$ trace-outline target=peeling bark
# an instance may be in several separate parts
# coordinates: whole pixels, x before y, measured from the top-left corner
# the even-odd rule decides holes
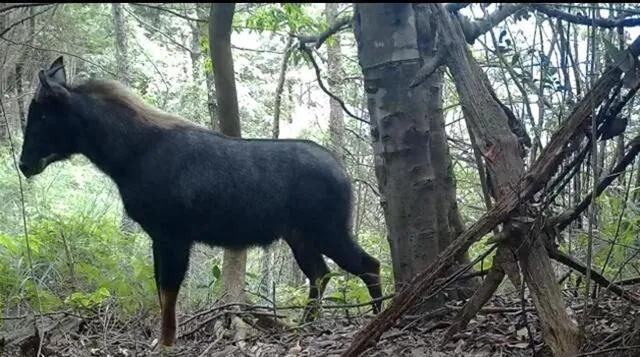
[[[459,24],[454,23],[445,11],[439,6],[433,5],[438,16],[435,17],[438,24],[443,46],[449,55],[447,64],[452,74],[460,98],[468,129],[473,132],[474,136],[491,174],[492,185],[496,190],[496,197],[500,199],[519,186],[524,173],[524,162],[521,155],[518,140],[509,128],[507,115],[491,95],[490,85],[483,75],[479,66],[472,57],[464,44],[464,35]],[[510,247],[516,254],[540,318],[545,341],[558,356],[572,356],[578,352],[579,339],[577,326],[566,313],[560,290],[555,278],[550,260],[544,247],[537,236],[529,236],[530,227],[514,228],[507,222],[505,229],[510,231]],[[526,216],[528,212],[526,207],[522,206],[517,214]]]
[[[509,218],[522,203],[530,199],[538,192],[557,170],[561,162],[573,150],[569,143],[576,138],[584,138],[584,131],[579,128],[587,121],[592,108],[601,104],[615,85],[621,82],[622,71],[619,67],[621,63],[617,62],[614,66],[608,68],[592,88],[574,108],[562,127],[554,133],[536,161],[527,173],[523,173],[521,181],[505,192],[492,208],[448,246],[428,268],[418,274],[410,283],[408,288],[397,293],[391,305],[368,324],[356,335],[352,344],[342,356],[356,356],[361,354],[395,323],[400,316],[414,305],[420,297],[432,295],[441,289],[444,280],[440,280],[452,265],[455,259],[465,252],[471,245],[493,229],[497,225]],[[571,335],[569,343],[573,342],[575,326],[569,330],[557,329],[558,335],[550,338],[546,334],[544,339],[553,343],[562,335]],[[640,36],[626,50],[635,59],[640,52]],[[530,275],[533,259],[528,258],[524,266],[527,271],[525,278],[529,281],[538,281]],[[560,349],[572,349],[573,344],[567,346],[562,341],[554,345]],[[356,7],[356,35],[358,28],[358,7]],[[533,248],[534,258],[538,257],[539,248]],[[490,96],[484,93],[483,100],[491,102]],[[541,286],[532,287],[538,295]],[[559,355],[569,355],[564,351],[555,351]],[[550,311],[542,311],[546,314]]]

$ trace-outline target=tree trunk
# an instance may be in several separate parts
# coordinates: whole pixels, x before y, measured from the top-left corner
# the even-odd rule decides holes
[[[433,37],[418,37],[428,33],[423,22],[417,19],[412,4],[392,4],[356,5],[355,28],[359,60],[364,76],[372,127],[371,131],[375,158],[375,167],[387,226],[397,292],[415,275],[426,268],[453,238],[453,233],[464,229],[455,202],[455,186],[445,134],[442,104],[442,72],[435,73],[422,84],[414,88],[408,87],[425,61],[431,60],[435,54]]]
[[[598,106],[608,95],[613,87],[620,82],[622,71],[620,67],[622,62],[618,61],[615,66],[608,68],[593,87],[573,109],[561,128],[553,134],[537,161],[533,164],[520,183],[503,192],[504,194],[488,212],[466,230],[444,250],[436,261],[414,278],[410,287],[397,293],[390,306],[357,333],[351,345],[341,356],[356,356],[361,354],[380,338],[382,334],[395,324],[400,316],[414,306],[420,297],[432,295],[440,290],[447,281],[442,279],[456,257],[467,251],[470,246],[492,230],[497,225],[509,219],[524,202],[532,199],[552,177],[562,161],[570,151],[568,144],[576,138],[582,140],[585,135],[581,128],[588,120],[593,107]],[[498,104],[485,92],[470,84],[478,81],[478,69],[454,76],[454,80],[463,82],[458,89],[464,88],[465,96],[470,101],[462,104],[466,114],[473,116],[472,122],[496,119],[503,123],[507,121],[504,111],[498,111]],[[573,323],[563,326],[555,326],[550,330],[543,330],[544,341],[551,341],[550,345],[561,348],[554,353],[561,356],[575,354],[570,350],[575,350],[575,341],[577,330]],[[452,61],[461,61],[460,65],[471,59],[466,50],[458,28],[446,24],[448,28],[442,31],[446,36],[455,36],[459,39],[448,44],[462,47],[463,51],[448,51],[446,58]],[[540,309],[541,320],[548,318],[555,321],[566,316],[566,311],[553,309]],[[640,37],[637,37],[627,50],[634,59],[640,54]],[[524,263],[525,274],[537,274],[534,260]],[[433,17],[434,22],[441,21],[451,21],[448,14],[442,14],[444,9],[434,8],[441,13]],[[482,103],[490,104],[491,116],[478,108]],[[540,286],[531,286],[532,293],[540,296]],[[535,305],[548,303],[539,298]],[[355,17],[356,30],[360,20]],[[500,160],[503,154],[497,150]],[[539,271],[546,271],[547,267],[542,267]],[[535,239],[534,245],[540,241]],[[475,99],[477,93],[480,98]]]
[[[342,75],[341,51],[340,34],[335,34],[327,44],[328,82],[330,91],[339,97],[342,97],[340,84]],[[330,114],[329,121],[330,143],[330,149],[334,152],[341,162],[344,162],[344,115],[340,104],[332,98],[330,98]],[[337,19],[339,7],[339,3],[327,3],[325,9],[325,13],[327,21],[330,27]]]
[[[119,3],[112,3],[112,19],[115,35],[115,41],[117,73],[118,80],[127,86],[131,86],[130,66],[128,54],[128,45],[126,31],[126,25],[122,8],[123,4]],[[138,231],[138,226],[136,222],[128,216],[128,214],[123,210],[120,223],[120,227],[123,232],[134,233]]]
[[[207,106],[212,130],[217,131],[219,130],[219,122],[217,119],[217,107],[214,76],[213,72],[209,72],[205,71],[205,82],[207,90]],[[198,17],[198,19],[208,21],[209,12],[209,8],[204,9],[207,4],[197,4],[196,12]],[[197,27],[198,33],[198,38],[207,37],[209,34],[204,32],[208,30],[208,26],[200,25]]]
[[[225,135],[235,137],[241,137],[241,131],[235,82],[235,76],[230,42],[232,21],[235,9],[235,3],[215,3],[211,5],[209,27],[210,52],[214,70],[214,80],[218,105],[217,110],[221,132]],[[244,296],[246,261],[247,257],[246,250],[238,250],[224,249],[222,274],[223,298],[225,302],[244,302]]]
[[[284,53],[281,62],[279,76],[275,92],[274,112],[272,126],[272,139],[279,139],[280,129],[281,103],[282,95],[284,88],[289,59],[291,52],[292,37],[290,37],[286,44]],[[262,296],[271,297],[273,279],[272,268],[273,253],[276,251],[273,246],[263,247],[261,259],[261,279],[259,289]],[[290,253],[289,255],[289,259],[294,259]]]
[[[24,104],[23,81],[23,63],[21,62],[16,64],[15,68],[15,72],[16,100],[17,101],[20,127],[23,133],[25,129],[26,125],[26,117]]]
[[[112,17],[115,35],[116,59],[118,80],[129,86],[131,77],[129,69],[130,65],[128,55],[128,45],[127,41],[125,20],[123,16],[122,5],[121,3],[112,3]]]
[[[447,65],[450,70],[456,86],[469,132],[474,136],[477,146],[485,158],[485,162],[491,173],[491,178],[497,200],[509,195],[515,188],[520,186],[521,180],[525,173],[524,165],[517,138],[510,129],[506,113],[492,97],[492,90],[490,82],[466,47],[461,26],[446,11],[441,5],[429,4],[426,8],[437,27],[442,43],[441,49],[446,51]],[[522,224],[517,227],[510,222],[506,222],[505,227],[509,241],[509,247],[518,259],[526,282],[532,295],[534,303],[539,314],[545,341],[558,356],[569,356],[577,353],[578,339],[578,328],[566,313],[561,293],[556,281],[550,260],[538,235],[528,236],[531,226]],[[528,212],[526,205],[521,205],[517,213],[527,218]]]
[[[202,55],[200,47],[200,42],[201,38],[200,31],[200,25],[192,21],[189,22],[191,33],[190,53],[189,51],[192,67],[192,78],[195,83],[200,84],[202,79],[201,74],[201,59]],[[196,14],[197,17],[197,11]]]

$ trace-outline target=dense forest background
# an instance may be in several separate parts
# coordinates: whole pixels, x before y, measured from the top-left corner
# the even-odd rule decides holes
[[[145,233],[124,214],[116,186],[81,156],[50,166],[45,173],[26,181],[15,168],[14,158],[19,155],[28,107],[37,84],[37,72],[63,54],[68,75],[72,84],[91,78],[117,79],[128,85],[149,104],[217,131],[214,67],[209,50],[209,4],[42,4],[27,6],[0,5],[0,229],[0,327],[10,328],[13,317],[75,310],[109,313],[123,321],[137,315],[154,320],[157,306],[150,242]],[[361,246],[382,262],[383,295],[391,296],[434,261],[449,241],[428,240],[410,229],[414,218],[397,218],[391,210],[402,211],[406,217],[423,215],[423,208],[413,201],[400,208],[396,205],[411,194],[399,190],[403,179],[390,177],[396,185],[381,183],[379,133],[387,129],[370,125],[372,96],[368,97],[362,69],[364,48],[353,33],[353,4],[236,4],[231,41],[243,138],[305,138],[332,149],[342,160],[352,179],[355,197],[353,234]],[[484,27],[468,47],[498,97],[525,129],[530,143],[523,156],[523,166],[529,170],[578,104],[639,33],[634,27],[640,9],[634,4],[561,4],[555,8],[475,4],[459,9],[459,15]],[[558,248],[580,264],[588,264],[609,282],[621,282],[640,276],[638,231],[640,164],[633,161],[590,206],[558,234]],[[442,110],[446,162],[440,165],[434,155],[433,167],[453,183],[453,196],[437,196],[459,213],[459,222],[450,223],[451,239],[482,217],[499,198],[487,175],[486,153],[478,149],[461,106],[461,95],[451,70],[438,71],[440,85],[427,84],[425,102],[439,90],[443,101],[432,105]],[[620,111],[619,120],[628,119],[623,134],[599,140],[595,150],[582,148],[569,156],[558,171],[572,174],[550,182],[537,202],[539,211],[552,218],[572,210],[591,193],[595,184],[621,162],[640,130],[636,100],[631,97]],[[248,249],[244,290],[248,304],[280,307],[305,305],[308,285],[288,247],[282,242],[265,249]],[[223,249],[199,246],[193,250],[189,272],[178,301],[181,314],[190,314],[213,305],[224,292],[222,281]],[[361,281],[331,263],[332,276],[323,304],[347,306],[322,312],[335,317],[356,316],[365,312],[370,297]],[[465,259],[480,276],[490,271],[496,251],[483,254],[500,237],[497,230],[472,244]],[[566,297],[584,296],[586,279],[563,264],[554,263],[553,269]],[[512,279],[499,279],[498,295],[518,299],[522,288]],[[461,287],[447,291],[448,297],[468,298],[482,280],[469,279]],[[299,310],[285,310],[292,321],[299,318]],[[404,170],[408,167],[398,163],[386,169]],[[438,215],[439,206],[431,206],[432,213]]]

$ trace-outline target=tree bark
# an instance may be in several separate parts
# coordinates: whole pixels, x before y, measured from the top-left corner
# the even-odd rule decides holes
[[[231,27],[236,3],[213,3],[210,10],[209,35],[211,60],[214,65],[214,80],[218,105],[217,110],[221,132],[225,135],[235,137],[241,137],[241,131],[235,82],[235,75],[231,50]],[[223,266],[221,274],[224,297],[225,302],[241,302],[245,300],[244,291],[245,283],[246,261],[247,255],[246,250],[238,250],[224,249]]]
[[[130,66],[128,54],[128,45],[127,41],[125,20],[123,16],[122,7],[122,3],[112,3],[112,17],[115,35],[116,59],[118,70],[117,69],[118,80],[129,86],[130,84]]]
[[[217,107],[214,76],[213,71],[209,72],[205,70],[205,82],[207,90],[207,108],[209,115],[211,128],[215,131],[219,131],[219,122],[217,118]],[[201,23],[197,27],[198,34],[197,37],[202,38],[203,36],[208,37],[208,26],[204,25],[209,23],[209,19],[210,5],[199,3],[196,8],[197,17]],[[208,52],[211,52],[210,47]]]
[[[420,297],[432,295],[441,289],[448,281],[442,279],[457,257],[461,255],[475,242],[491,231],[494,227],[508,219],[521,204],[529,200],[544,187],[566,156],[572,152],[570,144],[571,140],[584,138],[584,132],[581,128],[587,121],[593,107],[600,105],[615,85],[620,83],[620,77],[623,73],[620,67],[623,62],[619,61],[607,69],[593,87],[574,108],[562,127],[552,135],[547,146],[542,151],[536,162],[532,164],[530,170],[522,176],[521,182],[514,186],[501,197],[492,208],[477,221],[471,225],[454,241],[450,244],[428,268],[418,274],[411,282],[410,287],[397,293],[391,305],[363,328],[354,338],[353,342],[343,356],[358,356],[373,343],[392,326],[402,314],[415,305]],[[627,49],[629,56],[636,58],[640,52],[640,36]],[[493,100],[493,98],[488,99],[485,93],[481,100]],[[359,21],[356,15],[356,31]],[[448,58],[454,56],[449,53]]]
[[[24,104],[23,81],[23,62],[19,63],[16,63],[15,70],[16,101],[17,101],[20,126],[23,133],[26,127],[26,117]]]
[[[129,86],[131,85],[130,66],[128,52],[128,45],[126,31],[126,23],[123,14],[122,8],[123,4],[119,3],[111,3],[112,15],[112,20],[115,36],[115,42],[117,71],[116,73],[119,81],[121,81],[124,85]],[[138,231],[138,224],[123,210],[120,223],[120,227],[123,232],[134,233]]]
[[[452,239],[456,233],[464,229],[455,201],[455,183],[444,128],[442,93],[443,71],[437,71],[418,86],[407,88],[425,62],[433,60],[437,54],[435,50],[434,32],[429,31],[429,23],[418,17],[412,4],[357,4],[354,27],[358,48],[359,61],[364,75],[371,123],[372,142],[375,156],[375,168],[388,230],[388,239],[391,249],[396,290],[400,291],[411,278],[431,264],[440,252]],[[427,307],[439,303],[435,298]]]
[[[337,33],[332,36],[332,40],[327,43],[327,52],[328,80],[329,90],[338,97],[342,97],[341,88],[342,66],[341,59],[342,53],[341,49],[340,34]],[[339,103],[330,97],[330,114],[329,121],[330,149],[334,152],[341,162],[344,162],[344,116],[343,111]],[[325,15],[330,28],[338,18],[339,3],[327,3],[325,7]]]
[[[460,24],[453,21],[440,5],[430,5],[441,36],[443,47],[447,52],[447,64],[453,76],[467,124],[467,128],[471,131],[490,171],[497,198],[503,197],[520,184],[521,179],[524,175],[524,162],[521,156],[517,138],[510,130],[506,114],[489,93],[490,83],[468,51]],[[560,290],[555,278],[549,257],[538,236],[527,236],[530,227],[516,228],[507,223],[506,229],[510,231],[510,246],[518,258],[521,268],[539,314],[545,341],[558,356],[571,356],[577,354],[579,339],[577,326],[566,313]],[[527,216],[526,207],[522,206],[518,213]]]
[[[411,4],[356,4],[355,31],[358,47],[358,57],[364,75],[371,123],[371,137],[375,158],[375,169],[381,195],[381,201],[388,229],[388,239],[391,249],[396,290],[401,290],[410,279],[436,257],[439,250],[434,199],[435,179],[430,154],[430,123],[427,116],[433,110],[425,98],[429,98],[427,89],[433,83],[425,83],[410,90],[406,88],[421,67],[414,16]]]

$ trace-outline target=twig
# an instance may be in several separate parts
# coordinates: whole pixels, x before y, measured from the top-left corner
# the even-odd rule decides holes
[[[297,38],[301,44],[313,43],[314,42],[316,43],[315,48],[319,49],[321,46],[329,37],[345,28],[352,23],[354,17],[348,16],[337,20],[325,31],[317,35],[301,35],[291,34],[291,36]]]
[[[39,319],[41,326],[43,325],[42,320],[42,304],[38,286],[35,278],[32,254],[26,217],[26,213],[24,191],[21,173],[16,158],[16,152],[11,130],[2,99],[0,97],[0,109],[2,112],[6,127],[8,139],[10,144],[11,155],[15,170],[18,178],[21,208],[22,221],[25,243],[27,250],[27,255],[29,267],[29,273],[30,277],[34,282],[34,291],[38,305],[37,315],[34,319],[34,329],[38,337],[38,347],[36,356],[40,355],[42,348],[45,331],[43,330],[41,335],[40,335],[37,323]]]
[[[612,171],[601,180],[594,191],[589,194],[573,209],[567,211],[551,219],[550,221],[552,225],[557,225],[558,230],[562,230],[580,215],[584,210],[588,208],[589,204],[593,198],[598,196],[622,173],[623,173],[627,166],[634,161],[635,157],[640,153],[640,135],[631,141],[633,145]]]
[[[346,106],[344,102],[338,97],[334,94],[329,91],[325,86],[321,78],[321,74],[320,69],[311,52],[305,45],[301,43],[299,49],[305,53],[311,62],[315,70],[317,80],[319,85],[324,92],[333,99],[339,103],[345,113],[351,117],[367,124],[370,124],[370,122],[353,114]]]
[[[525,3],[521,3],[517,4],[507,4],[502,6],[502,8],[488,15],[484,19],[472,22],[461,16],[459,17],[460,21],[466,41],[471,44],[481,35],[489,31],[499,23],[520,10],[529,5]]]
[[[34,18],[37,16],[57,7],[59,5],[54,5],[43,10],[21,19],[16,22],[13,23],[6,28],[0,32],[0,38],[4,38],[3,36],[15,27],[21,24],[26,21]]]
[[[630,350],[640,349],[640,345],[634,345],[632,346],[622,346],[611,348],[593,351],[579,354],[577,356],[583,357],[584,356],[588,356],[597,355],[609,352],[617,351]]]
[[[106,73],[116,77],[116,74],[105,67],[97,63],[82,57],[76,54],[61,50],[46,48],[39,47],[24,43],[14,41],[3,36],[0,36],[0,38],[14,45],[20,46],[24,46],[32,49],[51,52],[69,56],[90,64],[100,69]]]
[[[367,181],[356,178],[352,181],[362,183],[369,187],[374,194],[375,195],[379,197],[380,197],[380,193],[379,192],[373,185],[368,182]]]
[[[160,34],[168,40],[173,44],[188,53],[192,55],[192,50],[186,46],[179,42],[175,40],[169,35],[162,31],[156,27],[147,23],[131,11],[125,7],[123,7],[124,10],[142,25],[147,28],[150,32],[154,32]]]
[[[546,5],[531,4],[530,6],[534,9],[548,16],[576,24],[606,28],[631,27],[640,26],[640,18],[626,18],[617,20],[613,20],[601,18],[587,18],[589,17],[575,15],[558,10],[550,6]]]
[[[584,275],[587,275],[587,271],[591,271],[591,279],[599,285],[609,290],[616,295],[636,305],[640,305],[640,297],[637,296],[627,291],[597,272],[578,261],[572,257],[556,249],[548,249],[549,255],[553,259],[579,272]]]
[[[181,14],[170,9],[162,7],[162,6],[153,5],[145,3],[129,3],[132,5],[154,9],[161,11],[166,12],[175,16],[181,18],[185,20],[197,22],[202,23],[208,23],[208,20],[190,17],[186,15]]]
[[[20,3],[18,4],[11,5],[1,8],[0,9],[0,13],[2,13],[13,9],[20,8],[36,7],[41,6],[45,6],[55,4],[53,3]]]
[[[618,285],[622,286],[627,285],[632,285],[639,284],[640,282],[640,277],[632,277],[634,278],[629,278],[616,281],[615,284]]]

